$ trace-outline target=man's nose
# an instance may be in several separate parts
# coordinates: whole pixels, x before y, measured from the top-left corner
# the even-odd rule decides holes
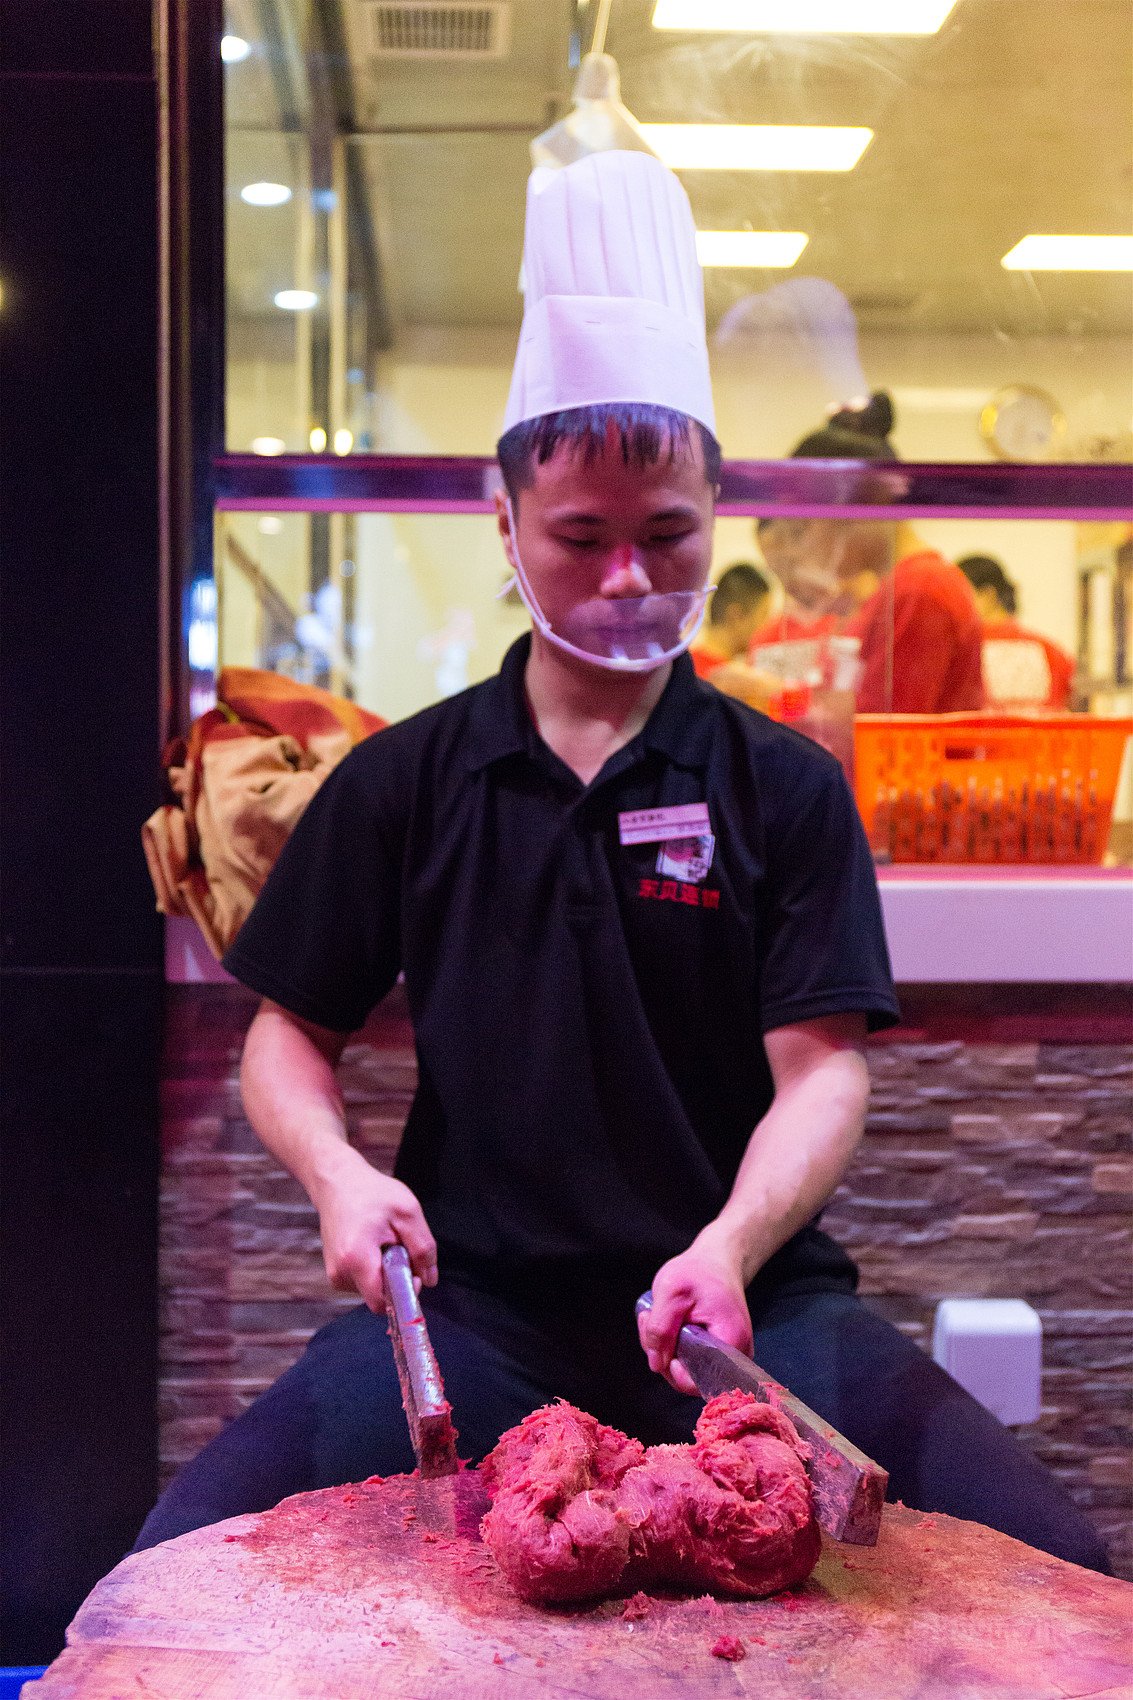
[[[652,585],[638,551],[633,545],[626,544],[615,549],[607,559],[599,588],[601,595],[612,598],[647,595],[651,590]]]

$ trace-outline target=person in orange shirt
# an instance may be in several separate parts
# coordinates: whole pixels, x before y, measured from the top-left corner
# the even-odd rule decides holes
[[[957,567],[922,542],[907,524],[886,520],[813,519],[794,523],[802,528],[795,545],[806,557],[811,580],[832,584],[835,579],[856,610],[841,628],[845,635],[859,639],[861,675],[857,693],[858,712],[937,713],[975,710],[984,707],[980,622],[970,585]],[[862,408],[842,408],[823,428],[805,437],[792,452],[795,458],[893,462],[898,458],[887,438],[893,424],[892,404],[884,393],[878,393]]]
[[[709,602],[705,625],[689,652],[698,677],[707,678],[727,664],[744,659],[754,633],[764,624],[772,595],[772,584],[766,573],[749,562],[737,562],[724,570]]]
[[[1007,710],[1026,709],[1066,710],[1069,703],[1075,669],[1074,659],[1050,638],[1021,626],[1016,617],[1018,602],[1017,589],[998,559],[973,554],[957,564],[971,584],[983,627],[982,664],[988,706]]]
[[[732,696],[765,713],[776,688],[776,681],[760,672],[747,657],[753,634],[764,623],[772,594],[772,581],[762,570],[750,563],[740,562],[724,570],[708,605],[708,618],[700,636],[688,652],[698,675],[726,694]]]

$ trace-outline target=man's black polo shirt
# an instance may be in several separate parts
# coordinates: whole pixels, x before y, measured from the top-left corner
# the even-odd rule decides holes
[[[512,646],[497,677],[368,738],[333,771],[303,815],[224,963],[239,980],[301,1017],[337,1031],[355,1031],[403,969],[419,1059],[419,1084],[395,1171],[417,1194],[444,1256],[507,1263],[587,1257],[644,1268],[679,1252],[724,1203],[747,1141],[774,1093],[761,1036],[770,1029],[833,1013],[863,1011],[875,1029],[898,1018],[870,853],[840,766],[823,750],[700,682],[683,656],[646,726],[586,787],[536,734],[523,694],[529,638]],[[659,843],[621,844],[618,813],[706,802],[715,846],[710,868],[694,883],[658,872]]]

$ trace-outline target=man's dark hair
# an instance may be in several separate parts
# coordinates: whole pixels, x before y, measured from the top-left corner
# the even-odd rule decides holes
[[[731,608],[736,606],[748,612],[763,598],[771,594],[772,586],[769,576],[753,563],[739,562],[730,566],[722,573],[709,604],[709,623],[722,624]]]
[[[960,560],[956,563],[976,590],[991,589],[1008,614],[1016,614],[1018,600],[1016,588],[999,561],[992,557],[973,555]]]
[[[568,443],[589,464],[603,454],[611,425],[616,431],[625,465],[650,466],[692,445],[692,430],[699,434],[708,482],[714,489],[719,482],[722,450],[714,435],[699,422],[678,411],[641,403],[606,403],[549,414],[511,427],[498,442],[497,455],[509,497],[517,504],[520,490],[533,482],[535,465],[547,462],[561,443]]]

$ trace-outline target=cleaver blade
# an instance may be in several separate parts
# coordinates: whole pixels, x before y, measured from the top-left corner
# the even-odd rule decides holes
[[[391,1338],[407,1420],[421,1478],[425,1479],[455,1474],[459,1467],[456,1451],[456,1432],[451,1421],[451,1407],[445,1397],[441,1373],[429,1338],[425,1319],[414,1284],[408,1253],[402,1244],[393,1244],[382,1248],[382,1261],[388,1331]]]
[[[814,1495],[816,1518],[821,1528],[834,1539],[849,1544],[871,1546],[877,1543],[889,1474],[744,1354],[697,1324],[687,1324],[680,1329],[675,1355],[687,1370],[702,1397],[706,1400],[724,1392],[740,1389],[785,1412],[812,1454],[806,1464]],[[652,1292],[646,1292],[636,1301],[637,1315],[652,1309]]]

